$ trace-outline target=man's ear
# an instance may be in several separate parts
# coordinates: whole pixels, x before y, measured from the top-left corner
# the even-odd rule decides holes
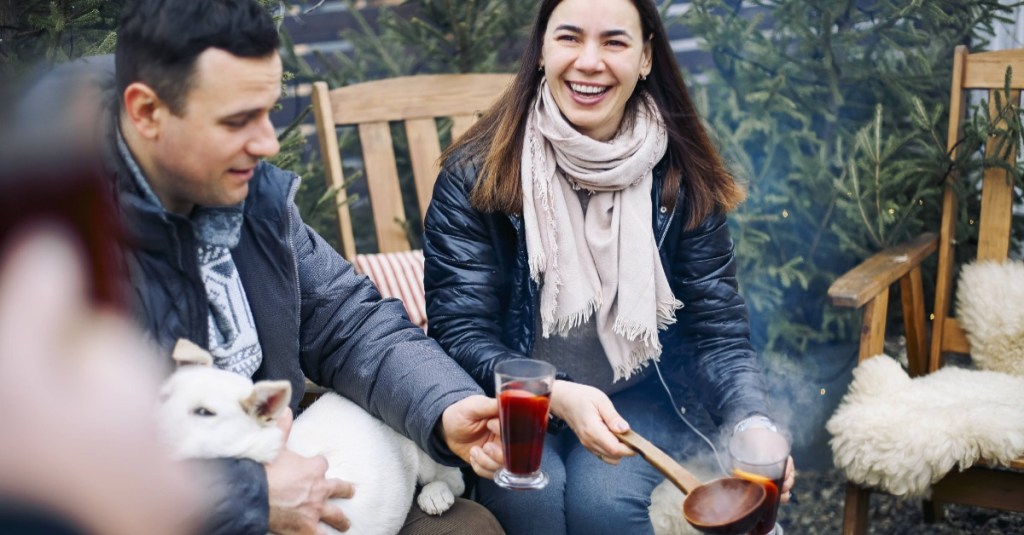
[[[242,402],[243,409],[249,414],[265,423],[273,422],[288,408],[291,396],[291,384],[287,381],[260,381],[255,383],[253,393]]]
[[[125,89],[123,96],[123,102],[124,106],[123,113],[128,122],[132,125],[141,137],[148,139],[153,139],[158,135],[160,123],[169,112],[165,103],[160,99],[152,88],[142,82],[134,82]]]
[[[212,366],[213,362],[211,354],[206,350],[187,339],[182,338],[178,340],[172,352],[172,358],[178,367],[189,365]]]

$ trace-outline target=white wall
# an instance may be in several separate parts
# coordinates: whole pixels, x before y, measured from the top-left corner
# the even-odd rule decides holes
[[[995,35],[989,48],[991,50],[1002,50],[1016,48],[1024,48],[1024,7],[1017,7],[1011,17],[1013,21],[1007,24],[1000,24],[995,26]],[[1015,1],[1007,0],[1001,0],[1000,3],[1004,5],[1009,5],[1015,3]]]

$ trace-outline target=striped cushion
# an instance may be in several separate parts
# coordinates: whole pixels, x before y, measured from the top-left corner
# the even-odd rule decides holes
[[[426,330],[427,324],[423,279],[424,259],[422,249],[404,252],[369,254],[357,254],[354,263],[357,272],[367,275],[375,284],[382,296],[398,298],[402,301],[412,322]]]

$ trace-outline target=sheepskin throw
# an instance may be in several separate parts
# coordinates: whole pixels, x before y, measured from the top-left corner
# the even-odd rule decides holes
[[[1002,372],[1024,377],[1024,263],[1017,261],[996,262],[992,261],[982,261],[963,266],[957,292],[957,317],[971,345],[971,357],[978,368]]]
[[[862,361],[855,370],[849,390],[825,427],[832,436],[830,441],[836,466],[844,472],[848,480],[861,485],[879,488],[895,495],[909,497],[927,497],[930,491],[930,485],[958,465],[963,470],[982,458],[1006,465],[1024,452],[1024,379],[996,372],[947,367],[922,377],[911,379],[898,362],[884,354]]]

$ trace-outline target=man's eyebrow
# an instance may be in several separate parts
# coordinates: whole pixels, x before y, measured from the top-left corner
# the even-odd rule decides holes
[[[613,29],[609,30],[606,30],[600,33],[601,38],[624,36],[632,39],[632,36],[626,30],[620,29]],[[556,31],[563,30],[579,34],[583,33],[582,28],[571,24],[560,24],[555,29]]]
[[[219,120],[223,121],[224,120],[246,118],[254,116],[261,114],[264,110],[261,108],[254,108],[252,109],[242,110],[237,112],[231,113],[220,117]]]

